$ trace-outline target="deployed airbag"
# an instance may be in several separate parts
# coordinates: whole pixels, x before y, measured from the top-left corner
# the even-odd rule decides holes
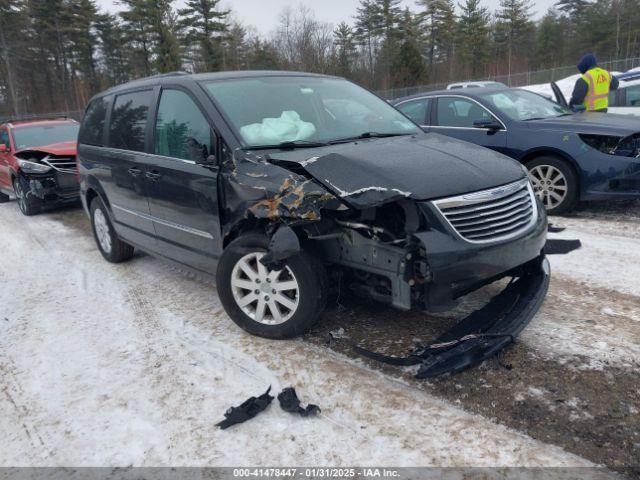
[[[298,113],[294,111],[283,111],[279,118],[264,118],[261,123],[256,123],[244,126],[240,128],[240,132],[245,141],[252,145],[277,145],[283,142],[296,141],[308,139],[314,134],[316,130],[315,126],[311,123],[303,121]]]

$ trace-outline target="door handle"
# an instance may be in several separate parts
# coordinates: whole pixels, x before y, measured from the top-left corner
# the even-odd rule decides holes
[[[146,172],[146,176],[149,180],[153,181],[157,181],[162,175],[160,173],[154,172]]]
[[[143,171],[136,167],[128,169],[129,174],[135,177],[136,177],[143,173],[141,172]]]

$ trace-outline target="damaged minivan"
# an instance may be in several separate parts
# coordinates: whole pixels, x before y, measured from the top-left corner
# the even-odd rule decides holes
[[[510,277],[509,296],[485,323],[468,326],[469,331],[514,337],[534,315],[547,292],[549,269],[543,253],[547,227],[545,212],[533,192],[525,170],[518,163],[494,151],[437,134],[427,134],[390,104],[343,78],[288,72],[226,72],[205,74],[173,73],[135,81],[108,90],[91,99],[79,135],[79,166],[82,198],[100,252],[110,263],[128,260],[137,248],[215,278],[220,299],[229,316],[248,333],[270,338],[288,338],[304,333],[317,321],[332,288],[391,305],[401,310],[443,311],[452,308],[460,297],[500,279]]]

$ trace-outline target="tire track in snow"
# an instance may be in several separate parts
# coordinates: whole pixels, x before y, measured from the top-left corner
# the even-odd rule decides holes
[[[39,320],[8,331],[13,336],[12,355],[31,352],[21,356],[23,384],[30,386],[20,395],[43,410],[36,415],[42,429],[55,434],[53,422],[62,422],[69,430],[85,433],[85,439],[55,437],[59,449],[54,460],[68,464],[171,464],[176,465],[305,463],[307,443],[291,437],[307,436],[315,447],[319,464],[367,464],[372,458],[385,465],[590,465],[587,461],[478,416],[469,414],[428,394],[302,341],[274,342],[249,336],[240,330],[221,312],[212,285],[169,271],[157,260],[141,256],[128,265],[114,266],[103,261],[97,251],[77,248],[88,244],[85,230],[49,230],[48,217],[33,217],[32,226],[55,240],[65,239],[65,247],[75,252],[70,261],[49,261],[50,252],[34,248],[35,242],[11,243],[10,255],[29,249],[22,274],[25,284],[37,276],[53,290],[63,278],[81,279],[85,272],[89,286],[96,285],[103,295],[74,297],[74,292],[59,294],[54,302],[33,301],[29,315]],[[336,423],[305,421],[272,407],[257,419],[225,433],[212,427],[227,407],[261,390],[255,379],[226,370],[215,354],[246,359],[246,369],[267,373],[281,383],[301,386],[304,399],[317,400]],[[142,287],[163,330],[140,342],[135,333],[137,319],[151,314],[144,307],[127,305],[125,290]],[[138,352],[148,339],[154,349],[168,348],[173,358],[160,368],[168,376],[154,375],[145,356]],[[62,409],[39,396],[38,382],[55,391]],[[7,302],[11,311],[18,311],[28,292],[19,292]],[[51,373],[45,361],[52,355],[57,356],[56,383],[46,377]],[[25,451],[20,458],[37,463],[35,452]],[[33,328],[42,328],[45,336],[33,338]],[[0,338],[0,350],[10,348]],[[71,417],[67,409],[73,404],[75,411]],[[69,315],[70,307],[82,313]],[[0,208],[0,221],[6,213]],[[336,428],[335,423],[350,427]],[[423,439],[417,446],[413,439]]]

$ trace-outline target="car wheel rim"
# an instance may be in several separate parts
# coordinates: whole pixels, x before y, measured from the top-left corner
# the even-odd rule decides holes
[[[529,170],[529,177],[532,183],[534,191],[548,210],[554,209],[564,201],[568,192],[568,184],[565,175],[556,167],[549,165],[539,165]]]
[[[14,184],[14,189],[20,210],[24,213],[26,210],[26,206],[24,192],[21,185],[20,184],[17,180]]]
[[[231,276],[231,285],[233,297],[236,303],[245,314],[256,322],[267,325],[278,325],[287,321],[296,313],[299,303],[299,285],[295,276],[289,267],[285,266],[282,270],[277,271],[268,269],[259,261],[265,254],[261,252],[252,252],[239,259],[233,269]]]
[[[94,223],[96,235],[100,246],[105,253],[111,253],[111,237],[107,221],[105,216],[101,209],[96,209],[94,213]]]

